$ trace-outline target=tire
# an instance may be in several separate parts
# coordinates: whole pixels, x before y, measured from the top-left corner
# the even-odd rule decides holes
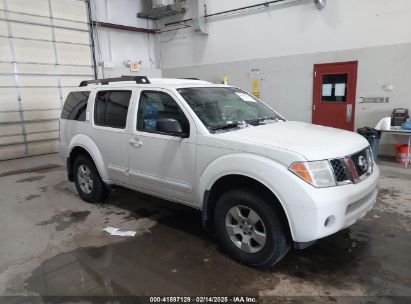
[[[76,188],[79,193],[80,197],[85,201],[91,203],[101,203],[108,197],[109,191],[106,186],[102,180],[94,163],[88,156],[83,155],[79,155],[74,161],[73,170],[73,174]]]
[[[217,236],[221,245],[232,258],[246,265],[261,268],[270,268],[280,261],[287,253],[290,249],[291,241],[288,230],[280,213],[276,210],[273,202],[261,195],[257,195],[254,191],[245,189],[235,189],[227,192],[220,197],[217,203],[214,217]],[[247,221],[249,224],[242,224]],[[261,236],[265,235],[265,239]]]

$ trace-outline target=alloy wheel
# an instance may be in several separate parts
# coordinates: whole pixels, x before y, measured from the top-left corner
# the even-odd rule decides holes
[[[86,165],[82,164],[78,168],[77,174],[79,186],[84,193],[89,194],[93,191],[93,181],[92,174],[90,170]]]
[[[231,240],[238,248],[247,253],[255,253],[261,250],[265,245],[267,238],[267,234],[265,226],[260,216],[252,209],[248,207],[238,205],[231,208],[226,215],[226,230]]]

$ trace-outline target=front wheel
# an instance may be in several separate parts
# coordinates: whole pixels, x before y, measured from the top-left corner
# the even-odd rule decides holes
[[[107,196],[108,196],[109,192],[101,178],[96,167],[93,162],[88,156],[80,155],[75,159],[73,169],[75,184],[80,196],[84,201],[92,203],[100,203],[104,201]]]
[[[279,212],[275,209],[274,204],[262,196],[255,193],[251,190],[240,190],[239,189],[229,191],[221,196],[216,205],[215,218],[215,225],[218,238],[221,244],[231,257],[249,266],[267,268],[271,267],[281,260],[288,253],[290,246],[290,239],[289,234],[280,216]]]

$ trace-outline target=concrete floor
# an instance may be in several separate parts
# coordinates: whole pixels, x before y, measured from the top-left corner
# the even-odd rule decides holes
[[[240,294],[266,296],[325,296],[330,300],[338,302],[341,296],[411,296],[411,169],[407,170],[386,163],[382,165],[381,189],[377,205],[366,217],[350,228],[320,241],[315,245],[303,251],[292,250],[284,260],[272,271],[262,271],[246,267],[233,261],[220,250],[213,239],[201,229],[200,214],[196,211],[124,189],[115,190],[104,205],[92,205],[81,201],[72,184],[67,181],[65,167],[56,154],[0,163],[0,295],[41,295],[64,296],[89,295],[236,295]],[[130,238],[111,236],[101,229],[108,226],[136,230],[137,236]]]

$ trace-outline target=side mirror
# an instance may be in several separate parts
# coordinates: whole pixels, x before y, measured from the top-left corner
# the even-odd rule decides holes
[[[184,132],[181,124],[178,120],[171,118],[161,118],[157,120],[157,130],[162,133],[165,134],[174,136],[178,136],[183,138],[187,138],[188,137],[188,133]]]

